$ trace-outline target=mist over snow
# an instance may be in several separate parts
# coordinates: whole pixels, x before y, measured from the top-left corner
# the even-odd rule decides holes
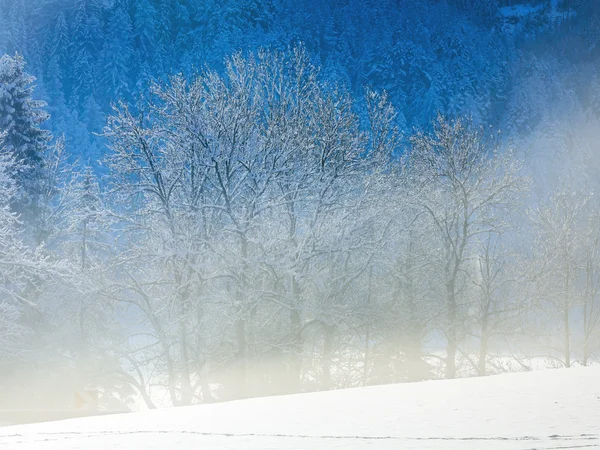
[[[341,0],[0,0],[0,426],[29,420],[17,414],[54,414],[43,418],[244,401],[136,416],[100,418],[0,432],[0,445],[76,446],[82,436],[64,437],[86,423],[94,445],[138,444],[152,430],[157,446],[175,430],[183,446],[196,442],[220,448],[244,435],[259,448],[279,444],[279,433],[293,447],[315,437],[314,445],[343,445],[356,434],[356,448],[372,444],[421,448],[483,445],[520,449],[597,439],[591,418],[598,413],[597,364],[600,354],[600,65],[600,4],[595,0]],[[439,382],[433,380],[495,375],[510,372],[533,373]],[[276,398],[270,397],[359,387],[366,389]],[[240,416],[231,422],[209,421],[212,414]],[[41,444],[43,429],[58,436]],[[361,424],[366,410],[380,415]],[[337,420],[324,421],[328,407]]]
[[[521,449],[596,448],[599,440],[597,418],[600,414],[600,391],[596,382],[599,375],[598,367],[499,375],[481,378],[414,383],[255,399],[123,415],[90,418],[4,428],[0,428],[0,444],[12,449],[47,450],[141,448],[150,450],[167,448],[188,449],[234,449],[261,450],[266,448],[287,449],[398,449]]]

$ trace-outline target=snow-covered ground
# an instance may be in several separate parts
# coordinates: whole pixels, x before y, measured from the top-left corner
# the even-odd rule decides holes
[[[39,424],[0,428],[0,447],[8,449],[62,450],[77,449],[96,450],[119,449],[182,449],[186,450],[237,449],[243,450],[290,449],[556,449],[600,447],[600,367],[540,371],[478,378],[384,386],[310,394],[256,399],[211,405],[150,411],[141,413],[87,418]]]

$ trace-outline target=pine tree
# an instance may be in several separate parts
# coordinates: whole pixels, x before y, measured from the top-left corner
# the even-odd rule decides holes
[[[60,11],[57,16],[53,31],[52,32],[49,44],[50,49],[50,54],[55,57],[57,57],[61,67],[66,67],[69,63],[69,52],[68,52],[70,44],[69,33],[69,29],[65,15],[63,11]]]
[[[106,104],[112,101],[126,98],[129,93],[128,78],[128,69],[131,65],[132,51],[132,27],[129,15],[122,2],[119,2],[114,10],[109,17],[106,27],[106,36],[100,57],[100,76],[103,88],[102,93],[106,99]]]
[[[55,55],[50,58],[46,72],[45,84],[49,106],[48,110],[51,116],[50,121],[51,128],[57,136],[68,131],[66,126],[69,113],[66,105],[63,80],[58,55]]]
[[[9,38],[7,50],[13,52],[18,52],[24,55],[28,56],[28,45],[31,41],[28,28],[25,19],[28,15],[28,2],[21,0],[16,0],[12,2],[9,2],[8,7],[4,13],[8,19],[8,32]]]
[[[9,21],[7,15],[3,13],[0,16],[0,51],[7,48],[9,41],[10,37],[9,30]],[[7,11],[7,0],[0,0],[0,12]]]
[[[135,11],[134,20],[135,31],[138,42],[137,42],[142,52],[147,53],[151,51],[152,47],[155,43],[157,23],[157,13],[155,8],[150,0],[141,0],[137,2]]]
[[[104,40],[104,36],[101,19],[101,8],[96,1],[88,0],[77,0],[75,6],[73,29],[71,44],[73,48],[73,61],[72,65],[73,73],[73,90],[71,100],[74,105],[78,107],[82,107],[85,100],[89,94],[96,92],[97,86],[96,78],[97,74],[96,62],[98,58],[100,43]]]
[[[5,133],[3,153],[9,154],[17,161],[18,167],[15,175],[18,191],[13,206],[16,212],[23,215],[23,219],[31,219],[36,216],[37,204],[40,191],[40,175],[43,164],[43,154],[47,149],[51,137],[49,132],[41,128],[41,124],[47,120],[49,116],[44,110],[45,103],[32,98],[35,78],[25,72],[25,63],[21,55],[17,54],[13,57],[5,55],[0,58],[0,127]]]
[[[136,3],[134,15],[134,31],[136,46],[137,66],[139,70],[138,75],[138,83],[140,86],[153,75],[152,67],[161,67],[162,63],[160,56],[156,50],[158,44],[157,31],[158,26],[157,11],[153,4],[150,0],[141,0]]]

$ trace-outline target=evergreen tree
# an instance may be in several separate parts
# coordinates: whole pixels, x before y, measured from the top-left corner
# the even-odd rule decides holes
[[[95,45],[93,38],[92,30],[90,26],[91,22],[88,7],[85,0],[77,0],[75,6],[73,22],[73,30],[71,43],[72,47],[72,68],[73,72],[72,85],[72,91],[70,101],[75,107],[80,107],[90,93],[94,91],[95,87],[95,76],[94,65]]]
[[[0,0],[0,49],[6,49],[8,45],[10,37],[9,30],[9,22],[8,18],[5,13],[7,9],[8,5],[7,4],[8,0]]]
[[[46,73],[46,88],[48,103],[48,110],[50,114],[50,119],[51,129],[58,134],[68,133],[67,122],[69,113],[66,104],[64,92],[64,87],[58,54],[50,57]]]
[[[100,57],[100,76],[103,88],[102,93],[105,97],[101,97],[107,105],[113,101],[127,97],[129,93],[128,78],[128,69],[131,65],[132,51],[132,27],[129,15],[125,7],[124,2],[120,1],[110,15],[107,21],[106,28],[106,36]]]
[[[63,11],[60,11],[57,16],[53,31],[51,35],[50,44],[50,52],[52,56],[57,56],[62,67],[67,65],[69,61],[68,58],[68,51],[70,43],[69,36],[69,29],[65,15]]]
[[[15,176],[18,190],[13,207],[27,219],[35,218],[38,207],[38,198],[40,194],[40,175],[43,164],[43,154],[47,148],[51,137],[49,132],[41,128],[42,123],[48,119],[48,114],[44,111],[45,103],[32,98],[34,77],[25,72],[25,63],[21,55],[17,54],[13,57],[5,55],[0,58],[0,129],[4,130],[5,134],[3,151],[14,157],[18,164]]]
[[[136,66],[139,70],[138,74],[138,84],[143,86],[143,82],[151,78],[153,74],[152,67],[159,67],[162,65],[159,56],[155,50],[158,43],[157,34],[158,22],[156,9],[150,0],[141,0],[136,3],[134,15],[134,33],[135,37],[137,62]]]

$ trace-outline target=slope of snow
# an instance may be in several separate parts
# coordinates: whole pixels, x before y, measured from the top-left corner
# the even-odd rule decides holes
[[[426,382],[247,400],[210,405],[168,409],[131,414],[87,418],[39,424],[0,428],[0,448],[20,450],[119,449],[233,449],[254,450],[277,449],[477,449],[522,449],[589,448],[600,447],[600,367],[540,371],[481,378]]]

